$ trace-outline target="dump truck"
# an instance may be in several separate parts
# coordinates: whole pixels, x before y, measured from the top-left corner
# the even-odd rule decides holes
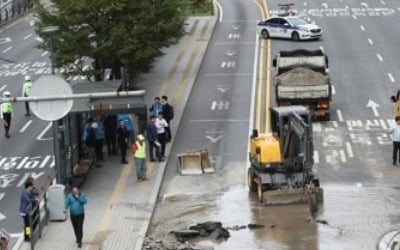
[[[275,68],[274,81],[276,103],[278,106],[301,105],[308,107],[312,112],[313,119],[322,120],[330,120],[330,103],[332,96],[332,88],[330,80],[328,65],[328,58],[321,49],[313,50],[298,49],[290,51],[281,51],[273,58],[273,67]]]
[[[249,192],[257,192],[258,198],[264,205],[282,205],[296,203],[308,203],[311,211],[317,211],[323,200],[323,191],[320,185],[319,178],[313,166],[313,154],[312,123],[310,111],[303,106],[295,105],[294,106],[278,107],[272,107],[270,110],[271,132],[260,134],[254,129],[250,139],[250,150],[249,154],[250,164],[247,175]]]

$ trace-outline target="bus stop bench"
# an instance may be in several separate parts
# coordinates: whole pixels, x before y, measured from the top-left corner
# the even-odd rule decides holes
[[[69,184],[72,186],[72,185],[76,185],[81,186],[81,185],[83,182],[93,163],[93,160],[91,159],[82,159],[79,163],[75,165],[73,172],[73,174],[70,178]]]

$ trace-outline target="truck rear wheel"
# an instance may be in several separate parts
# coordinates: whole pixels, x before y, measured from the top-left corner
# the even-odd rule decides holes
[[[254,180],[254,175],[252,174],[250,170],[248,170],[247,177],[247,181],[250,193],[251,192],[256,192],[257,190],[257,184]]]

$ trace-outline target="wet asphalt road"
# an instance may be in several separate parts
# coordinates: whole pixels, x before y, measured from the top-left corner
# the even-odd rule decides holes
[[[323,39],[319,41],[295,42],[284,40],[272,40],[272,56],[279,51],[300,48],[316,49],[321,47],[329,56],[331,78],[334,86],[331,121],[314,123],[315,167],[319,172],[322,186],[325,192],[325,203],[317,218],[329,224],[311,222],[307,207],[301,205],[281,207],[261,207],[253,195],[248,193],[245,180],[252,69],[254,57],[255,21],[260,15],[252,1],[230,1],[220,0],[224,12],[223,21],[218,23],[183,118],[172,154],[195,148],[208,148],[213,158],[217,173],[204,176],[178,176],[175,161],[170,161],[161,193],[162,198],[182,193],[192,195],[196,201],[206,203],[207,207],[199,212],[179,215],[180,226],[209,219],[222,221],[226,226],[241,225],[254,222],[267,225],[265,229],[253,231],[245,230],[232,233],[232,237],[226,241],[212,244],[218,249],[375,249],[381,235],[390,229],[398,227],[400,220],[399,211],[399,188],[400,169],[391,165],[391,139],[385,132],[393,120],[393,106],[389,98],[397,91],[400,74],[398,67],[398,45],[400,41],[397,26],[400,20],[400,3],[396,1],[307,1],[295,2],[300,14],[306,14],[324,29]],[[155,215],[155,220],[165,214],[192,208],[191,202],[177,201],[168,207],[161,204]],[[230,70],[220,66],[228,57],[222,52],[235,48],[238,56],[233,56],[237,66]],[[210,110],[212,101],[230,101],[229,108],[220,112]],[[233,42],[229,37],[232,32],[232,26],[241,28],[236,30],[241,36]],[[214,87],[219,84],[229,86],[225,93],[219,93]],[[370,100],[378,104],[377,112],[367,105]],[[268,0],[270,11],[277,10],[277,4]]]
[[[48,122],[42,121],[34,116],[24,117],[25,109],[23,103],[16,103],[14,106],[14,116],[12,119],[11,136],[10,140],[3,137],[3,124],[1,124],[0,133],[0,228],[4,228],[10,233],[21,233],[23,225],[18,212],[20,195],[27,177],[30,175],[36,178],[44,177],[46,171],[53,162],[52,136],[50,127]],[[39,43],[35,34],[34,35],[32,18],[26,17],[21,20],[13,27],[1,33],[0,38],[9,38],[0,42],[0,86],[1,92],[6,90],[11,92],[12,96],[21,96],[24,75],[30,75],[33,81],[37,79],[42,73],[50,73],[50,65],[48,55],[43,51],[35,48]]]

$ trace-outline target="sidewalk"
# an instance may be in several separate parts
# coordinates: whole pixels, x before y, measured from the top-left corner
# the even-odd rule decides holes
[[[147,163],[148,169],[148,181],[137,183],[133,163],[133,158],[129,159],[129,164],[124,165],[120,164],[118,156],[107,157],[103,163],[103,168],[91,170],[82,188],[88,197],[85,216],[83,244],[82,249],[141,249],[155,205],[167,162],[159,163]],[[172,133],[174,137],[191,90],[216,22],[216,17],[192,17],[187,20],[186,29],[188,33],[178,43],[164,50],[165,56],[158,58],[150,72],[142,76],[139,87],[146,89],[146,102],[150,106],[155,96],[168,95],[175,109],[175,118],[172,122]],[[69,220],[62,222],[51,222],[44,230],[42,237],[36,245],[35,249],[43,250],[52,249],[77,249],[71,224]],[[30,244],[24,243],[20,249],[30,249]],[[172,142],[167,145],[166,156],[170,151]],[[171,156],[168,160],[175,161],[175,156]]]

